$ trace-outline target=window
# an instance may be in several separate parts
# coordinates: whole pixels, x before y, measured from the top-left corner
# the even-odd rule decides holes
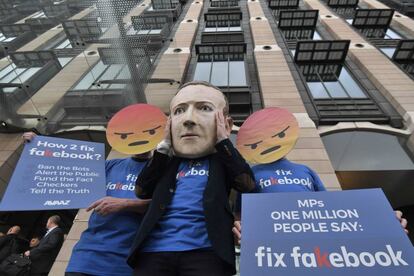
[[[227,13],[206,13],[204,17],[205,17],[205,27],[204,32],[241,32],[242,30],[240,23],[242,19],[242,12],[229,12]]]
[[[56,54],[52,51],[48,50],[50,51],[36,51],[16,52],[10,53],[10,57],[13,62],[19,67],[41,67],[45,65],[50,62],[57,62],[57,58]]]
[[[1,32],[0,35],[0,42],[9,42],[13,41],[16,37],[5,37]]]
[[[167,16],[163,16],[159,15],[160,16],[135,16],[131,17],[132,22],[132,26],[129,27],[127,31],[127,35],[160,35],[163,33],[168,34],[170,29],[172,22],[171,18]]]
[[[39,11],[30,16],[31,19],[42,18],[47,18],[46,14],[42,11]]]
[[[96,19],[83,19],[79,20],[68,20],[63,22],[62,24],[64,28],[67,37],[71,42],[75,44],[81,42],[87,42],[88,40],[92,40],[97,39],[101,36],[103,32],[103,28],[100,27]]]
[[[56,49],[68,49],[72,48],[72,46],[69,39],[65,39],[64,41],[59,44],[55,47],[53,48]]]
[[[342,98],[367,98],[360,86],[358,85],[345,67],[339,67],[339,71],[335,65],[327,65],[323,67],[323,73],[318,72],[320,67],[316,66],[314,67],[310,66],[307,76],[305,74],[305,79],[307,79],[307,84],[314,99]]]
[[[237,0],[210,0],[210,3],[211,7],[217,8],[222,7],[220,8],[227,7],[231,7],[238,6],[239,1]]]
[[[355,15],[353,19],[347,19],[346,21],[354,27],[356,28],[364,35],[368,38],[397,39],[403,38],[394,30],[390,28],[390,24],[392,20],[394,14],[394,10],[390,9],[356,9]]]
[[[14,64],[10,64],[0,71],[0,83],[11,83],[16,84],[23,83],[26,81],[42,68],[43,67],[27,67],[19,68]],[[2,91],[6,93],[11,93],[13,92],[18,88],[14,87],[7,87],[2,89]]]
[[[283,34],[287,40],[315,39],[320,39],[320,35],[315,32],[319,10],[308,10],[304,11],[300,10],[288,10],[286,11],[280,11],[278,22],[278,27],[282,30]]]
[[[394,47],[383,47],[379,49],[387,56],[388,56],[391,60],[396,50],[396,48]]]
[[[175,9],[181,3],[177,0],[151,0],[153,9],[155,10],[160,9]]]
[[[393,60],[400,65],[401,69],[405,71],[405,72],[413,77],[414,77],[414,40],[400,40],[397,46],[394,50],[394,52],[392,56],[391,55],[392,60]]]
[[[247,86],[246,70],[244,60],[244,56],[246,49],[246,44],[221,45],[215,44],[213,45],[196,45],[196,51],[198,55],[198,60],[195,72],[194,80],[201,80],[209,82],[220,87],[242,87]]]
[[[316,111],[318,116],[318,123],[335,123],[341,121],[364,121],[387,122],[391,119],[386,116],[380,107],[354,78],[349,70],[345,67],[345,60],[350,44],[349,40],[316,40],[312,41],[298,41],[294,53],[294,59],[306,82],[313,107]]]
[[[126,86],[126,84],[101,84],[100,81],[109,80],[122,80],[130,78],[130,74],[127,66],[123,64],[116,64],[106,65],[100,60],[75,86],[72,90],[99,90],[120,89],[124,89]]]

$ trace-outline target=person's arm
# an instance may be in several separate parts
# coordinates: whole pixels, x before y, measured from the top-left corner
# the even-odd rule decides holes
[[[313,184],[315,191],[326,191],[326,190],[325,186],[324,186],[322,181],[316,172],[311,169],[310,168],[306,166],[307,170],[308,169],[313,181]]]
[[[226,139],[216,144],[216,149],[219,157],[224,165],[227,172],[232,180],[232,187],[240,192],[249,192],[255,189],[255,184],[254,177],[249,165],[245,161],[235,148],[229,139]]]
[[[154,152],[153,156],[147,163],[138,176],[136,181],[136,185],[135,192],[137,197],[143,199],[150,199],[162,174],[165,170],[170,159],[170,154],[172,150],[171,135],[171,120],[169,116],[164,132],[164,139],[158,144],[157,148]]]
[[[96,201],[89,206],[85,211],[89,211],[93,210],[99,214],[103,216],[114,213],[122,211],[130,211],[138,213],[144,213],[146,210],[151,200],[131,199],[120,198],[110,197],[105,197]]]
[[[53,232],[49,234],[50,236],[47,242],[48,243],[40,243],[39,246],[29,251],[26,251],[25,255],[32,257],[30,258],[35,258],[39,255],[45,252],[47,252],[56,248],[63,242],[63,234],[62,234],[58,232],[53,233]],[[57,231],[62,231],[60,230],[54,230]]]
[[[224,165],[227,172],[232,180],[232,187],[240,192],[249,192],[255,189],[255,182],[253,174],[249,166],[244,159],[233,145],[229,139],[230,133],[228,130],[229,128],[228,122],[224,118],[224,117],[221,111],[216,115],[217,133],[217,142],[215,146],[217,152],[222,164]]]

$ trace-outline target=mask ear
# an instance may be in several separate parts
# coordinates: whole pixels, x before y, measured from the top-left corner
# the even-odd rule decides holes
[[[227,125],[226,126],[227,134],[230,135],[232,130],[233,124],[233,120],[230,116],[226,116]]]

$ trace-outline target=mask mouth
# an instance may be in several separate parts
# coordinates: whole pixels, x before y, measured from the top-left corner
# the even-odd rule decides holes
[[[282,146],[276,145],[276,146],[269,148],[260,153],[262,155],[264,155],[277,150]]]
[[[142,141],[139,141],[133,142],[127,145],[130,146],[137,146],[147,144],[150,142],[146,140]]]
[[[181,135],[181,138],[189,138],[198,137],[200,136],[196,134],[192,134],[191,133],[187,134]]]

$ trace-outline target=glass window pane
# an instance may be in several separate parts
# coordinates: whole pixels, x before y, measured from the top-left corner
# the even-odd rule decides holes
[[[218,27],[217,30],[217,32],[227,32],[229,28],[227,27]]]
[[[195,71],[194,80],[197,80],[210,82],[210,78],[211,62],[198,62]]]
[[[388,30],[386,32],[385,38],[388,39],[402,39],[402,36],[401,36],[395,31],[390,28],[388,28]]]
[[[0,82],[3,82],[2,79],[4,76],[8,74],[13,70],[14,66],[13,65],[9,65],[7,66],[0,71]]]
[[[227,61],[221,62],[223,61],[219,62],[213,62],[213,66],[212,70],[211,81],[212,84],[218,86],[228,86],[228,63]]]
[[[229,31],[242,31],[242,30],[240,26],[235,26],[233,27],[229,27]]]
[[[322,40],[322,38],[318,32],[316,31],[315,31],[313,36],[313,40]]]
[[[89,89],[89,88],[95,80],[95,78],[98,78],[103,71],[108,67],[101,62],[103,61],[99,61],[90,72],[88,72],[78,84],[78,85],[75,86],[74,90],[82,90]]]
[[[110,65],[103,75],[98,79],[101,80],[111,80],[115,79],[115,78],[121,70],[123,66],[122,64],[112,64],[114,65]],[[110,85],[108,84],[102,84],[100,88],[100,89],[105,88],[106,88]]]
[[[116,78],[117,79],[130,79],[130,75],[128,67],[124,65],[124,66],[120,73]],[[113,84],[108,87],[111,89],[122,89],[126,87],[126,84]]]
[[[1,80],[2,83],[9,83],[13,81],[16,78],[27,69],[25,68],[16,68]]]
[[[68,48],[72,48],[72,47],[70,43],[69,39],[64,40],[62,43],[61,43],[56,46],[55,49],[61,49]]]
[[[6,87],[8,88],[3,88],[2,91],[6,93],[12,93],[16,90],[18,89],[14,87]]]
[[[204,30],[204,32],[216,32],[216,28],[214,27],[206,27]]]
[[[233,61],[229,62],[229,86],[247,86],[246,74],[244,61]]]
[[[14,80],[13,83],[22,83],[29,79],[32,76],[42,68],[40,67],[31,67],[33,68],[29,68],[21,74],[20,73],[19,77]]]
[[[392,47],[387,48],[389,47],[384,48],[386,47],[382,48],[380,48],[381,51],[391,59],[393,56],[396,50],[396,48]]]
[[[361,88],[352,77],[346,68],[342,68],[342,70],[339,77],[339,80],[343,86],[346,90],[350,97],[355,98],[367,98],[367,97],[364,93]]]
[[[61,57],[59,58],[58,58],[60,65],[63,67],[70,62],[73,58],[71,57]]]
[[[313,98],[318,99],[325,98],[329,98],[329,96],[326,91],[322,83],[318,82],[307,82],[307,84],[311,93],[313,97]]]
[[[340,82],[335,81],[333,82],[324,82],[324,84],[329,93],[332,98],[346,98],[348,97],[345,91],[339,83]]]

